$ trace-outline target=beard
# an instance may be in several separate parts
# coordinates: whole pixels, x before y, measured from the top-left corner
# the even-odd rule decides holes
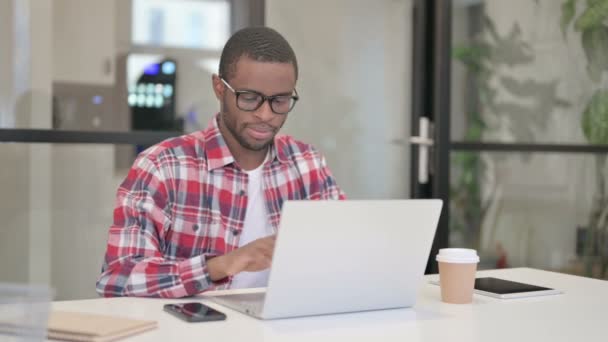
[[[273,142],[276,134],[279,128],[273,127],[267,124],[258,124],[250,123],[242,124],[241,127],[237,127],[236,114],[226,111],[227,106],[224,99],[223,108],[225,110],[220,113],[222,117],[222,122],[230,133],[243,148],[253,151],[262,151],[268,148]],[[274,134],[266,141],[258,141],[251,138],[248,140],[244,133],[248,127],[254,127],[256,126],[263,126],[267,129],[270,128]]]

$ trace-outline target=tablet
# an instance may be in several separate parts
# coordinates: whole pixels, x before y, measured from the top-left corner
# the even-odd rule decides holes
[[[538,296],[561,294],[560,290],[524,283],[491,277],[475,278],[474,293],[497,298],[506,299],[520,298]],[[431,281],[432,284],[439,285],[439,281]]]
[[[548,295],[560,294],[562,292],[555,289],[502,279],[491,277],[484,277],[482,278],[476,278],[475,281],[474,291],[476,293],[493,297],[506,299]]]

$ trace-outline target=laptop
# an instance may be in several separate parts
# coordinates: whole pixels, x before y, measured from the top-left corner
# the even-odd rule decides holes
[[[336,201],[286,201],[283,206],[279,232],[277,236],[268,285],[265,291],[253,293],[227,294],[205,297],[219,304],[260,319],[272,319],[410,307],[414,305],[418,289],[421,283],[442,208],[442,200],[417,200],[358,200]]]

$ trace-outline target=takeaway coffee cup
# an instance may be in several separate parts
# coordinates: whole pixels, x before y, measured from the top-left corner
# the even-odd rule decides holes
[[[440,250],[436,258],[439,266],[440,284],[442,301],[447,303],[460,304],[472,303],[472,298],[476,271],[479,260],[476,250],[472,249],[454,248],[445,248]]]

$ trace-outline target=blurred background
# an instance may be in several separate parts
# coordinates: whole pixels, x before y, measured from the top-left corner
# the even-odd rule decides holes
[[[211,75],[217,72],[222,46],[234,31],[250,25],[267,25],[280,31],[293,46],[301,71],[297,86],[300,98],[283,131],[315,146],[324,153],[333,172],[350,199],[439,197],[447,201],[434,249],[448,246],[476,248],[481,254],[481,268],[530,267],[608,279],[608,203],[606,164],[608,137],[608,28],[605,24],[608,1],[563,0],[307,0],[1,0],[0,4],[0,281],[51,285],[57,299],[95,298],[95,280],[100,271],[114,205],[115,191],[139,151],[163,139],[203,129],[219,108],[211,87]],[[435,137],[432,149],[421,148],[416,137]],[[428,128],[419,124],[426,118],[431,123]]]

